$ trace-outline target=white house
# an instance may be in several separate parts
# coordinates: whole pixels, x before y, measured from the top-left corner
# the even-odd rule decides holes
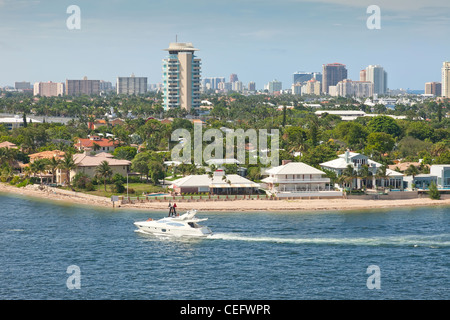
[[[330,179],[325,177],[324,178],[325,172],[322,171],[301,162],[287,162],[280,166],[274,167],[266,171],[267,176],[262,182],[266,183],[268,191],[274,194],[278,197],[298,197],[321,196],[333,196],[335,197],[342,196],[342,192],[332,190],[330,186]]]
[[[392,187],[394,189],[403,189],[403,174],[399,172],[386,168],[386,177],[382,178],[376,178],[378,170],[382,168],[382,164],[372,160],[363,154],[347,151],[343,154],[337,156],[339,158],[319,164],[323,169],[330,170],[336,173],[337,176],[342,175],[343,171],[350,165],[358,174],[363,166],[367,166],[372,177],[368,179],[367,184],[368,189],[374,186]],[[361,187],[361,178],[356,178],[354,182],[354,187]]]
[[[211,177],[207,174],[199,175],[190,175],[179,179],[172,182],[171,188],[177,193],[202,193],[204,192],[214,194],[257,194],[260,185],[237,174],[228,174],[227,176],[223,170],[217,170]]]
[[[450,188],[450,164],[443,164],[441,165],[432,165],[430,168],[430,175],[436,176],[437,178],[437,184],[438,188],[445,189]]]

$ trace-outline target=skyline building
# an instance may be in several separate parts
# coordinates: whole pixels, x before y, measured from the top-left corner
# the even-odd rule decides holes
[[[169,44],[169,48],[163,50],[169,51],[169,56],[163,60],[163,105],[165,110],[178,107],[190,111],[191,109],[200,107],[200,87],[201,59],[197,58],[193,53],[199,49],[194,48],[192,43],[180,43],[177,42]]]
[[[254,81],[250,81],[248,84],[248,90],[251,91],[256,91],[256,85]]]
[[[272,94],[276,92],[280,92],[282,89],[282,82],[279,81],[275,79],[275,80],[269,82],[268,85],[268,92]]]
[[[135,95],[147,93],[147,77],[137,77],[133,74],[129,77],[118,77],[117,79],[116,86],[116,90],[117,94]]]
[[[383,95],[387,93],[387,72],[379,65],[369,65],[366,69],[366,76],[365,80],[368,81],[372,82],[374,85],[374,94],[379,94]]]
[[[349,79],[345,79],[337,83],[336,88],[336,93],[335,91],[336,96],[351,97],[363,98],[364,97],[370,97],[374,95],[374,86],[373,82],[367,81],[353,81]]]
[[[425,83],[425,94],[432,95],[437,96],[435,97],[441,96],[442,92],[442,84],[439,82],[429,82]]]
[[[96,95],[100,94],[100,80],[88,80],[86,76],[81,80],[66,80],[65,89],[66,96],[67,95],[71,96],[86,95]]]
[[[325,95],[329,93],[329,87],[332,86],[336,86],[338,82],[347,79],[347,72],[346,65],[339,63],[334,63],[330,64],[324,64],[323,66],[322,81],[322,91]]]
[[[315,79],[310,79],[312,80],[307,81],[305,85],[303,86],[302,91],[302,95],[305,94],[311,94],[319,96],[321,93],[321,82]]]
[[[64,83],[54,83],[50,81],[51,82],[36,82],[33,87],[33,95],[36,96],[38,95],[43,97],[43,96],[47,97],[58,96],[63,96],[65,91],[65,87]]]
[[[442,89],[442,97],[450,97],[450,63],[448,60],[447,62],[443,62],[442,73],[442,83],[441,87]]]
[[[230,83],[232,83],[238,81],[239,81],[237,74],[231,74],[230,77]]]
[[[293,74],[293,84],[300,83],[304,83],[309,80],[314,79],[321,82],[322,80],[322,74],[319,72],[297,72]]]

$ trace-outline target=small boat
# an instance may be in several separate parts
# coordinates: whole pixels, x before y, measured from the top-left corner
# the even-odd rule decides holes
[[[158,235],[189,236],[190,237],[205,237],[213,234],[210,228],[197,224],[199,222],[208,220],[205,218],[200,219],[196,217],[197,210],[188,210],[184,215],[167,217],[157,220],[149,219],[145,221],[135,222],[134,225],[138,227],[140,231],[147,233]]]

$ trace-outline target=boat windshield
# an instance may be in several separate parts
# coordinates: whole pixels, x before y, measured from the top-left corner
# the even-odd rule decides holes
[[[193,228],[200,228],[201,226],[194,222],[188,222],[188,225]]]

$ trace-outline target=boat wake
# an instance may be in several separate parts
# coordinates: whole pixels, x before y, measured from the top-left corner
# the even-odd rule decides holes
[[[362,237],[352,238],[348,237],[342,238],[330,238],[326,237],[316,238],[292,238],[278,237],[256,236],[249,236],[230,233],[218,233],[207,237],[209,239],[232,241],[265,242],[295,244],[333,245],[375,246],[400,246],[423,247],[435,248],[450,247],[450,234],[445,234],[429,236],[419,235],[393,236],[379,237]]]

